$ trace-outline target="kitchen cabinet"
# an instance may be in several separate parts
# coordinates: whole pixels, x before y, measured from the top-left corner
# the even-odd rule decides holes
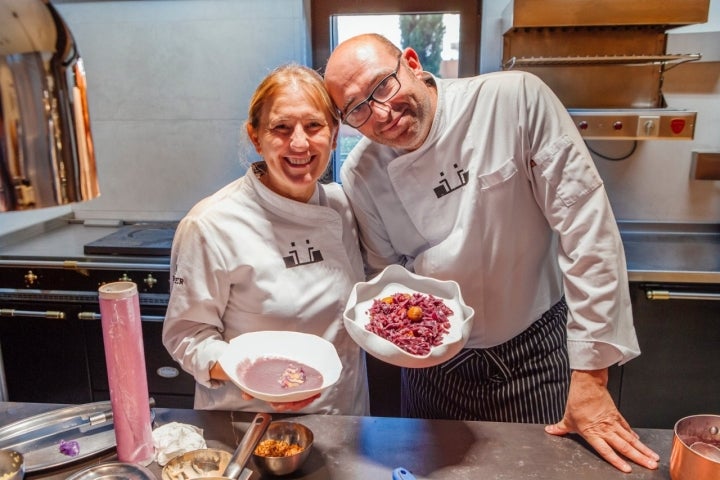
[[[78,404],[110,399],[100,316],[97,303],[62,302],[55,298],[49,303],[17,300],[17,294],[12,300],[0,297],[0,348],[9,401]],[[158,407],[179,408],[192,408],[195,382],[192,376],[181,370],[162,344],[162,321],[165,305],[144,308],[144,314],[153,319],[142,323],[143,338],[149,394],[154,398]]]
[[[689,415],[713,413],[720,414],[720,301],[709,299],[720,294],[720,284],[673,284],[631,283],[631,291],[635,325],[642,354],[614,371],[615,380],[620,380],[619,399],[618,405],[621,412],[633,427],[646,428],[672,428],[677,420]],[[696,299],[648,299],[648,292],[671,292],[700,293]]]
[[[39,313],[36,315],[6,317],[0,316],[0,342],[5,370],[5,378],[10,400],[32,402],[85,403],[92,400],[85,350],[85,343],[81,320],[77,320],[77,313],[83,306],[73,306],[64,310],[65,318],[47,318],[39,314],[50,309],[46,306],[32,302],[19,302],[11,304],[14,310]],[[0,300],[0,309],[6,308],[5,304]]]
[[[193,408],[195,382],[193,377],[180,369],[179,365],[170,357],[161,340],[162,328],[162,321],[143,321],[142,325],[145,361],[149,393],[155,400],[157,406],[171,408]],[[102,326],[99,320],[85,322],[84,326],[88,340],[87,346],[89,374],[94,402],[110,399],[105,355],[102,337]]]
[[[192,408],[195,382],[192,376],[181,370],[162,344],[162,325],[169,296],[169,258],[161,255],[130,255],[126,245],[123,254],[98,253],[86,254],[84,246],[119,232],[117,226],[109,227],[58,219],[41,227],[44,233],[22,232],[0,239],[0,267],[0,345],[9,401],[77,404],[110,399],[98,296],[99,285],[121,280],[134,282],[138,285],[139,301],[149,392],[158,407]],[[147,243],[158,238],[145,235],[138,246],[147,251]],[[164,245],[169,245],[166,233],[156,228],[154,222],[152,232],[163,235]]]

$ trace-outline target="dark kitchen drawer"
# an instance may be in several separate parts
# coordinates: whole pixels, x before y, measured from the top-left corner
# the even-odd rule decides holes
[[[144,350],[149,393],[156,401],[156,407],[170,408],[177,407],[182,403],[183,407],[192,406],[192,401],[194,396],[195,382],[192,376],[180,369],[179,365],[170,357],[162,343],[162,322],[150,321],[144,321],[142,325]],[[100,320],[85,321],[84,328],[86,333],[89,363],[90,377],[95,400],[102,400],[100,392],[105,392],[109,390],[104,348],[102,336],[102,325]]]

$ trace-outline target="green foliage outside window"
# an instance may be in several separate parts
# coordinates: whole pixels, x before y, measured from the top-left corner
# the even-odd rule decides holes
[[[445,31],[442,14],[406,14],[400,16],[400,20],[401,42],[402,48],[411,47],[417,52],[423,69],[439,77],[440,75],[440,67],[442,60],[441,56],[443,39]]]

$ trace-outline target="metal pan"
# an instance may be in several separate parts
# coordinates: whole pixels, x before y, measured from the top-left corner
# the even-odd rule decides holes
[[[720,415],[703,414],[685,417],[675,424],[670,461],[670,479],[676,480],[720,479],[720,462],[714,449],[720,447]]]
[[[26,473],[57,467],[85,460],[115,447],[116,442],[111,404],[110,400],[55,409],[18,421],[0,428],[0,449],[9,449],[16,450],[24,456],[26,469]],[[70,456],[62,453],[59,447],[61,440],[78,442],[79,452],[76,456]],[[149,398],[149,407],[154,406],[156,400]],[[155,413],[151,411],[151,420]]]
[[[147,468],[137,464],[121,462],[110,462],[89,467],[66,478],[66,480],[111,480],[115,479],[132,480],[157,480],[157,477]]]

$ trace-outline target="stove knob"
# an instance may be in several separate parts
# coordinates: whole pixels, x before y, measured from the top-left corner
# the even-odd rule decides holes
[[[157,279],[152,276],[152,274],[148,274],[148,276],[144,279],[144,283],[146,284],[148,288],[153,288],[156,283],[157,285]]]
[[[34,274],[30,269],[25,276],[24,274],[24,278],[27,286],[32,286],[38,278],[36,274]]]
[[[132,282],[132,279],[126,274],[128,273],[123,273],[123,275],[117,280],[127,282]]]

